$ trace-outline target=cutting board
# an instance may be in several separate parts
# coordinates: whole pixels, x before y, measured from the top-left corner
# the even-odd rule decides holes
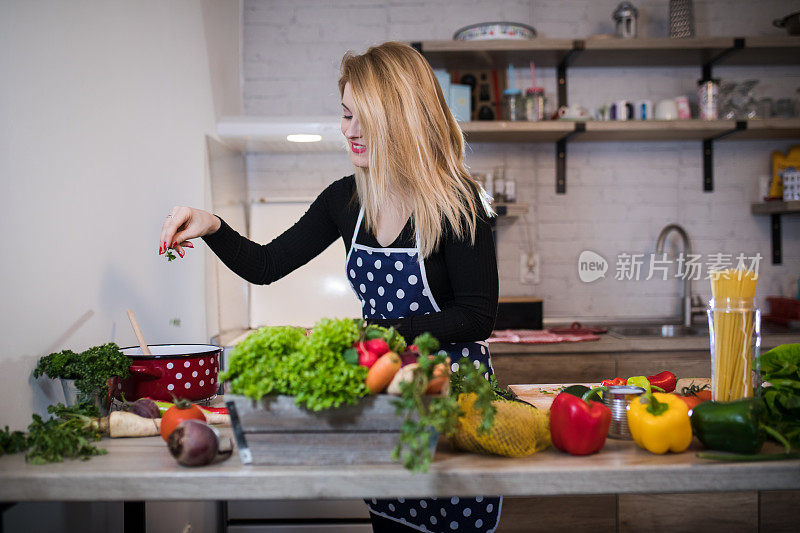
[[[556,395],[560,393],[563,388],[577,383],[567,384],[518,384],[509,386],[519,398],[531,404],[540,409],[549,409]],[[679,391],[684,387],[688,387],[694,384],[700,387],[707,384],[710,386],[710,378],[682,378],[678,380],[676,390]],[[601,385],[598,383],[578,383],[590,387],[595,387]]]

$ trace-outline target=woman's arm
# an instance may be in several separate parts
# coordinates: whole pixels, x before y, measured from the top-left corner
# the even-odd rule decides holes
[[[496,254],[491,228],[487,221],[479,218],[476,228],[476,237],[474,245],[467,240],[458,241],[450,235],[444,243],[442,250],[446,267],[453,293],[453,300],[441,306],[441,310],[427,315],[417,315],[394,320],[379,320],[375,322],[385,326],[394,326],[410,344],[418,334],[429,332],[441,342],[466,342],[484,340],[491,335],[497,311],[499,289]]]
[[[331,203],[339,182],[335,182],[319,195],[306,212],[295,224],[268,244],[261,245],[242,236],[220,219],[221,224],[219,230],[202,238],[223,263],[235,273],[249,282],[256,284],[269,284],[287,275],[317,256],[339,237],[339,231],[332,216]]]

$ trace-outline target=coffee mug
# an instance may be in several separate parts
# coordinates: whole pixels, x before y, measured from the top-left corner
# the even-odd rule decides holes
[[[684,120],[691,119],[691,111],[688,99],[686,96],[680,96],[675,98],[675,101],[677,109],[677,119]]]
[[[655,107],[655,118],[659,120],[676,120],[678,117],[678,109],[674,99],[665,99],[658,102]]]
[[[621,100],[612,104],[610,113],[611,115],[611,120],[625,121],[633,119],[634,113],[634,106],[627,100]]]
[[[638,100],[635,105],[634,118],[638,120],[649,120],[653,119],[653,101],[645,99],[643,100]]]

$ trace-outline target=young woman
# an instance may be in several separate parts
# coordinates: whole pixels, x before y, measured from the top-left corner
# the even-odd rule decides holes
[[[269,244],[259,245],[239,235],[221,219],[204,211],[187,207],[174,207],[163,225],[159,252],[163,254],[171,243],[182,258],[191,238],[202,237],[218,257],[237,274],[253,283],[268,284],[304,265],[341,236],[347,252],[345,266],[348,280],[362,304],[363,317],[369,322],[395,327],[409,341],[426,330],[436,337],[455,362],[465,356],[492,371],[486,339],[492,331],[498,302],[498,278],[495,252],[489,218],[492,214],[486,194],[470,176],[463,163],[464,141],[460,128],[447,107],[440,88],[427,61],[411,47],[401,43],[389,42],[371,48],[361,55],[344,55],[339,82],[342,110],[342,127],[355,173],[332,183],[320,194],[300,220]],[[501,497],[445,498],[423,499],[367,500],[375,531],[493,531],[499,520]]]

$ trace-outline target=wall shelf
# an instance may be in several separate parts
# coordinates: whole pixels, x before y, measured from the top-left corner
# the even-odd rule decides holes
[[[484,41],[424,41],[412,43],[423,53],[434,68],[462,69],[466,67],[488,67],[503,68],[510,63],[524,67],[533,59],[538,66],[549,67],[558,66],[570,53],[574,53],[569,66],[578,67],[622,66],[700,66],[711,61],[721,65],[800,64],[800,37],[790,36],[774,37],[722,37],[685,39],[653,38],[619,39],[615,38],[559,39],[535,39],[527,41],[498,40]],[[723,55],[735,49],[735,54]]]
[[[755,215],[770,215],[771,221],[772,264],[782,264],[782,223],[781,219],[782,215],[795,215],[800,214],[800,200],[795,201],[773,201],[751,204],[751,213]]]
[[[467,142],[556,142],[574,130],[576,123],[568,121],[545,121],[541,122],[507,121],[473,121],[459,123],[465,135]]]
[[[583,124],[585,130],[572,138],[574,142],[641,141],[697,141],[716,137],[730,132],[729,139],[779,139],[800,137],[800,119],[747,120],[744,130],[737,130],[737,121],[729,120],[706,121],[702,120],[685,120],[663,121],[658,120],[638,121],[568,121],[520,122],[494,121],[461,123],[462,130],[468,142],[554,142],[575,131],[578,124]]]
[[[732,65],[800,65],[800,36],[779,36],[775,37],[721,37],[682,39],[658,38],[619,39],[608,37],[571,40],[555,39],[468,41],[418,41],[410,44],[422,53],[433,67],[455,70],[482,68],[506,69],[509,64],[524,68],[533,59],[539,67],[555,67],[559,106],[567,105],[567,69],[574,67],[684,66],[698,66],[702,78],[711,78],[713,67]],[[703,175],[703,192],[713,192],[713,143],[722,138],[737,140],[764,139],[784,139],[800,137],[800,119],[770,119],[761,121],[676,121],[576,122],[569,126],[559,122],[522,124],[502,122],[464,124],[463,129],[469,142],[556,142],[556,168],[555,185],[557,194],[566,194],[567,141],[702,141]]]
[[[530,208],[530,205],[526,203],[508,202],[497,202],[492,204],[493,207],[498,216],[509,217],[517,217],[522,216],[528,213]]]
[[[793,201],[772,201],[760,203],[755,203],[751,204],[751,212],[756,215],[777,214],[800,214],[800,200]]]

